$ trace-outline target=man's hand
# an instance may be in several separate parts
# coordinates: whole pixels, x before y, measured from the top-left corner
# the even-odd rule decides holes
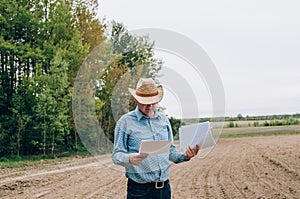
[[[198,143],[195,147],[196,148],[193,148],[189,145],[186,150],[184,155],[184,159],[186,160],[190,160],[192,157],[196,156],[198,152],[200,147],[199,147]]]
[[[129,157],[129,162],[132,164],[137,166],[141,164],[144,159],[148,157],[148,154],[144,153],[138,153],[136,154],[131,154]]]

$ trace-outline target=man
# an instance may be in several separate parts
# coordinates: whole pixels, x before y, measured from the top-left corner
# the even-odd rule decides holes
[[[112,160],[116,164],[124,166],[126,170],[126,177],[128,178],[127,189],[127,199],[139,198],[152,199],[171,199],[171,190],[168,178],[169,176],[171,162],[178,163],[190,160],[193,157],[198,154],[199,148],[198,144],[195,148],[188,147],[184,154],[177,151],[173,143],[173,137],[170,123],[167,117],[156,109],[157,103],[161,101],[163,97],[163,89],[161,85],[157,86],[152,78],[140,78],[135,89],[128,88],[137,105],[136,109],[122,116],[116,124],[114,138],[114,148],[112,156]],[[139,153],[139,150],[142,140],[168,140],[172,141],[169,151],[169,153],[153,155]]]

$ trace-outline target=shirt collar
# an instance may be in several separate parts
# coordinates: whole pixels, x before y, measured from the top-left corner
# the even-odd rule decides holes
[[[136,114],[138,120],[140,120],[144,117],[145,118],[150,118],[146,116],[139,110],[138,105],[135,110],[135,114]],[[154,118],[160,118],[160,117],[156,110],[155,111],[153,119]]]

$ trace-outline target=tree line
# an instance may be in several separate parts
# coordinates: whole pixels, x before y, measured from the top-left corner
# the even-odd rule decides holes
[[[240,121],[257,120],[287,120],[292,118],[295,119],[300,118],[300,113],[297,113],[293,114],[280,114],[266,115],[254,116],[250,116],[248,115],[244,116],[241,114],[237,114],[237,116],[235,117],[225,117],[225,121]]]
[[[113,141],[113,131],[116,119],[112,109],[112,96],[115,86],[120,78],[129,72],[156,78],[161,66],[161,61],[153,57],[153,43],[146,37],[136,37],[130,34],[123,24],[115,22],[104,24],[96,17],[98,6],[97,0],[0,0],[0,144],[0,156],[54,154],[66,151],[78,151],[82,147],[74,121],[72,110],[72,95],[77,73],[88,54],[100,45],[101,60],[105,65],[104,70],[101,74],[92,76],[91,82],[94,92],[95,107],[97,118],[106,136]],[[134,105],[131,99],[129,108],[133,109]],[[118,110],[120,115],[126,110]],[[124,100],[120,97],[119,101]]]

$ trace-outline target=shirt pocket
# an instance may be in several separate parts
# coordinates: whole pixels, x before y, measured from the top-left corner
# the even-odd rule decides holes
[[[156,129],[157,133],[157,136],[159,140],[171,140],[170,136],[168,135],[170,135],[169,126],[167,125],[160,125],[162,126],[158,126],[160,127]]]
[[[131,129],[133,130],[129,131],[128,142],[128,146],[129,152],[139,152],[139,148],[142,140],[153,140],[153,137],[151,132],[147,131],[147,129],[141,129],[137,130],[135,129]],[[145,132],[146,131],[148,132]]]

